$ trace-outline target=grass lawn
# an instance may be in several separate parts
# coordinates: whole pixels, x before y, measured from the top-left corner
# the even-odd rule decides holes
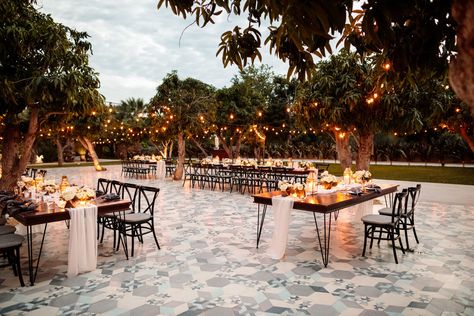
[[[409,166],[371,165],[370,170],[374,178],[381,179],[397,180],[419,182],[446,183],[455,184],[474,185],[474,168],[451,167],[419,166]],[[339,176],[343,174],[339,164],[330,164],[329,172]]]
[[[474,168],[426,166],[372,165],[370,170],[374,178],[381,179],[397,180],[419,182],[448,183],[455,184],[474,185]],[[330,164],[329,172],[340,177],[342,174],[342,170],[339,164]],[[73,163],[65,163],[63,167],[93,166],[92,162],[75,162]],[[32,167],[40,169],[51,168],[57,168],[57,164],[40,164],[31,166]],[[107,161],[100,164],[104,166],[111,165],[119,165],[121,161]]]

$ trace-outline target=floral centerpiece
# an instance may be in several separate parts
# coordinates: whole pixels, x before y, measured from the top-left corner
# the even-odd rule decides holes
[[[56,192],[57,191],[57,187],[55,181],[56,180],[46,180],[42,183],[41,190],[45,192],[47,193],[45,194],[51,194]]]
[[[241,165],[244,166],[257,166],[257,161],[253,159],[244,159],[241,161]]]
[[[279,159],[277,159],[273,161],[273,166],[276,167],[283,167],[283,161]]]
[[[299,163],[299,167],[305,170],[307,170],[313,166],[314,165],[310,162],[306,161],[300,161]]]
[[[337,186],[338,182],[337,181],[337,177],[328,173],[329,172],[325,171],[321,174],[321,178],[320,182],[323,187],[328,190],[332,188],[333,186]]]
[[[26,187],[31,187],[35,185],[35,180],[33,178],[25,176],[21,176],[20,180],[17,183],[18,186],[22,189]]]
[[[281,181],[279,181],[278,186],[281,191],[285,191],[288,195],[290,195],[298,197],[305,197],[305,185],[301,183],[292,183],[285,180]]]
[[[201,164],[212,164],[212,160],[208,158],[205,158],[201,160]]]
[[[357,170],[353,175],[356,181],[360,183],[364,183],[372,179],[372,174],[367,170]]]
[[[82,186],[84,187],[70,186],[72,187],[67,187],[62,193],[61,198],[65,201],[81,200],[79,201],[89,200],[95,198],[96,194],[95,190],[92,189],[88,187]]]

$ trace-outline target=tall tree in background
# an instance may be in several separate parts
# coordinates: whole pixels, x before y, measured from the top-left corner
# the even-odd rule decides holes
[[[356,169],[368,169],[373,147],[373,141],[375,133],[382,131],[392,119],[395,114],[402,109],[397,108],[396,98],[384,77],[382,67],[376,63],[372,63],[368,60],[360,61],[356,54],[343,50],[337,55],[333,55],[329,60],[319,62],[311,81],[306,83],[299,92],[295,108],[302,123],[309,123],[314,130],[324,129],[332,133],[336,144],[336,149],[342,168],[350,167],[352,162],[352,153],[349,143],[350,136],[354,135],[357,142]]]
[[[216,107],[215,93],[215,89],[211,86],[193,78],[187,78],[183,80],[179,78],[175,70],[166,76],[161,84],[157,88],[157,92],[150,102],[150,116],[153,120],[155,130],[161,130],[173,134],[177,138],[178,148],[178,158],[176,170],[173,179],[177,180],[181,179],[184,171],[185,153],[185,139],[194,137],[196,134],[208,129],[208,123],[214,121],[214,115]]]
[[[355,46],[360,53],[373,52],[383,53],[393,64],[400,78],[413,78],[413,70],[425,77],[431,76],[434,71],[445,71],[450,61],[450,82],[460,99],[470,106],[474,114],[474,47],[472,43],[474,36],[474,2],[469,0],[435,0],[391,1],[365,0],[362,5],[363,11],[353,11],[353,0],[338,0],[330,1],[320,0],[291,2],[283,1],[266,2],[246,0],[214,0],[196,1],[160,0],[158,4],[158,10],[164,5],[170,8],[174,14],[185,18],[192,17],[201,28],[214,21],[214,17],[225,11],[228,15],[247,16],[248,24],[244,29],[238,26],[222,34],[218,50],[224,65],[235,64],[241,69],[248,63],[261,58],[260,50],[262,45],[260,28],[269,23],[269,34],[264,42],[277,57],[288,64],[288,77],[295,71],[301,81],[310,77],[315,67],[314,56],[324,56],[326,52],[332,53],[329,43],[336,31],[342,33],[345,44]]]
[[[213,129],[227,154],[231,159],[240,156],[240,149],[243,137],[255,139],[255,131],[249,132],[257,122],[261,122],[263,114],[266,110],[272,91],[272,82],[274,75],[270,67],[266,65],[258,67],[250,66],[239,72],[239,76],[235,76],[232,80],[232,85],[227,88],[223,88],[217,91],[217,99],[219,102],[215,117],[215,125]]]
[[[86,40],[87,34],[54,22],[50,16],[40,13],[27,0],[5,0],[0,3],[0,77],[0,104],[2,148],[2,163],[3,174],[0,180],[0,189],[11,189],[26,167],[37,135],[41,125],[52,115],[64,115],[70,112],[82,113],[102,102],[102,98],[98,91],[99,81],[95,72],[87,65],[91,46]]]

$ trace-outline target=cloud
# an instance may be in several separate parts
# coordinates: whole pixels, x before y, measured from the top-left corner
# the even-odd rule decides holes
[[[215,57],[221,34],[238,24],[243,25],[246,20],[233,17],[229,22],[224,14],[216,18],[216,25],[209,25],[202,29],[194,25],[186,29],[180,42],[179,39],[183,30],[192,22],[173,15],[169,9],[163,8],[158,11],[155,3],[148,0],[67,0],[38,0],[38,6],[42,12],[49,13],[57,21],[81,31],[85,31],[89,34],[93,49],[93,55],[90,60],[90,64],[98,72],[101,83],[101,92],[108,101],[116,102],[131,97],[141,97],[147,101],[155,94],[155,90],[166,74],[173,70],[177,70],[180,77],[192,77],[217,87],[229,85],[232,77],[238,73],[238,68],[234,66],[223,67],[220,57]],[[286,74],[287,65],[268,53],[268,48],[262,48],[263,63],[271,65],[276,73]]]

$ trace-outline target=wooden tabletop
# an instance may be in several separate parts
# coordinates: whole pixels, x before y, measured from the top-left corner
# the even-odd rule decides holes
[[[54,203],[52,207],[48,207],[44,202],[43,204],[39,204],[38,208],[34,211],[26,212],[20,212],[15,214],[14,218],[24,225],[26,226],[42,224],[46,223],[59,221],[66,220],[70,219],[69,213],[66,208],[61,209]],[[99,214],[102,214],[127,210],[132,202],[128,200],[121,200],[108,201],[103,199],[99,197],[92,201],[93,204],[97,205]]]
[[[380,192],[369,191],[365,192],[361,195],[351,195],[344,191],[339,191],[328,194],[317,194],[308,196],[303,199],[296,199],[293,208],[295,209],[323,213],[333,212],[345,208],[397,191],[398,185],[380,185],[381,189]],[[274,191],[272,192],[268,192],[252,195],[254,199],[254,203],[269,205],[272,205],[272,197],[281,195],[287,193],[282,191]]]

